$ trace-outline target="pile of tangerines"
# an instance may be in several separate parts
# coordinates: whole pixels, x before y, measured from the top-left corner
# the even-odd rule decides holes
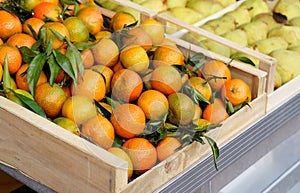
[[[200,53],[186,57],[175,42],[169,40],[164,37],[164,26],[153,18],[138,22],[130,13],[118,12],[111,18],[106,18],[92,0],[84,4],[80,4],[75,1],[42,0],[20,1],[1,0],[0,16],[0,64],[1,95],[41,115],[77,135],[82,137],[120,157],[128,162],[128,179],[132,179],[146,171],[159,162],[164,160],[186,145],[196,141],[203,143],[207,141],[211,145],[215,160],[218,156],[218,149],[214,140],[205,135],[210,130],[218,127],[226,118],[251,101],[251,91],[248,85],[241,79],[231,79],[231,73],[228,64],[215,60],[209,60]]]

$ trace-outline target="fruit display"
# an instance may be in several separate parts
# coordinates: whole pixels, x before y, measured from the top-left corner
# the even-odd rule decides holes
[[[168,14],[189,24],[193,24],[217,12],[230,5],[234,4],[237,0],[179,0],[181,1],[175,0],[129,0],[132,2],[140,5],[146,8],[154,11],[158,13],[164,13]],[[120,5],[116,2],[107,0],[96,0],[100,5],[107,9],[115,11],[126,11],[131,13],[137,17],[135,18],[139,18],[139,14],[137,10]],[[179,30],[179,27],[170,23],[167,23],[166,33],[170,34],[175,32]],[[209,7],[209,9],[206,8]]]
[[[174,40],[165,37],[165,28],[158,20],[152,19],[138,20],[131,14],[119,10],[110,18],[103,14],[94,1],[80,4],[75,1],[44,1],[32,6],[31,2],[7,0],[1,3],[0,34],[0,64],[1,95],[63,128],[73,134],[97,146],[126,161],[127,167],[123,168],[128,175],[126,181],[131,182],[162,162],[171,158],[179,151],[193,143],[208,144],[214,154],[212,162],[217,169],[217,160],[219,153],[217,142],[207,134],[211,131],[216,130],[232,115],[250,106],[251,102],[260,96],[265,74],[258,78],[247,77],[247,70],[236,69],[234,61],[225,62],[187,49],[183,50]]]
[[[276,73],[274,79],[274,89],[276,89],[294,78],[300,74],[299,65],[295,62],[299,55],[298,49],[300,42],[300,29],[297,20],[299,20],[299,1],[295,1],[281,0],[273,2],[270,2],[262,0],[243,1],[236,9],[225,12],[222,17],[211,20],[200,26],[199,27],[208,31],[216,34],[231,41],[250,48],[263,54],[271,56],[277,60]],[[226,46],[191,32],[189,32],[184,34],[181,38],[187,41],[192,42],[205,48],[225,56],[234,58],[238,55],[237,51]]]

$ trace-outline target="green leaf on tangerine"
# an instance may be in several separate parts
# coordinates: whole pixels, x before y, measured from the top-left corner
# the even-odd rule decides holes
[[[27,79],[30,91],[33,96],[34,96],[35,92],[36,85],[37,83],[41,72],[47,59],[47,57],[45,53],[41,53],[37,55],[36,55],[31,62],[27,70]]]
[[[53,85],[55,81],[60,69],[61,69],[57,62],[56,61],[54,55],[50,55],[49,59],[48,60],[49,67],[50,71],[50,75],[49,82],[51,86]]]
[[[72,65],[68,57],[57,50],[53,50],[53,52],[55,59],[60,67],[71,77],[74,83],[77,81],[75,74],[73,70]]]
[[[33,100],[21,94],[14,92],[15,96],[20,99],[23,103],[27,105],[27,108],[31,110],[37,114],[45,118],[47,118],[45,113],[43,109]]]

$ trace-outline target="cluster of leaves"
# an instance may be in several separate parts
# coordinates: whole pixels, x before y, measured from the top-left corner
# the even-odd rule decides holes
[[[16,92],[12,89],[11,88],[10,74],[8,68],[8,58],[6,55],[3,71],[3,80],[0,85],[0,93],[4,94],[2,95],[7,95],[11,94],[17,97],[24,105],[27,108],[41,116],[45,118],[47,118],[45,113],[43,109],[33,100],[32,99],[25,96]]]

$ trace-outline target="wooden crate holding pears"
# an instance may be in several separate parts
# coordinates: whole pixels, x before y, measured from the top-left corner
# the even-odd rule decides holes
[[[286,101],[299,91],[299,82],[300,64],[296,63],[299,61],[299,54],[291,53],[292,52],[279,51],[271,54],[271,51],[275,48],[286,50],[293,50],[299,53],[300,43],[300,31],[299,27],[300,9],[300,5],[299,1],[289,1],[289,3],[284,3],[284,0],[269,0],[265,1],[259,0],[250,0],[252,1],[241,0],[217,13],[191,26],[184,27],[184,29],[172,35],[172,36],[190,41],[189,36],[190,32],[197,34],[200,36],[204,36],[210,39],[217,40],[216,42],[228,48],[232,48],[250,56],[259,59],[259,69],[260,69],[268,73],[266,91],[268,95],[267,106],[267,113]],[[255,43],[251,47],[246,45],[241,46],[234,42],[234,39],[227,34],[231,33],[219,34],[208,33],[209,29],[205,24],[218,20],[224,19],[228,15],[234,15],[239,17],[242,26],[242,22],[248,23],[244,13],[242,7],[247,3],[258,2],[255,9],[251,9],[250,17],[262,11],[262,13],[254,19],[252,17],[249,22],[257,20],[266,21],[268,28],[264,25],[259,26],[260,21],[254,29],[258,32],[263,31],[264,28],[268,29],[279,27],[271,32],[268,30],[268,34],[274,41],[267,40],[269,37]],[[290,64],[288,75],[284,76],[288,78],[283,78],[278,79],[278,74],[275,67],[283,64]],[[280,26],[275,20],[285,23],[289,22],[289,26],[285,26],[279,31]],[[292,37],[284,38],[289,32],[299,34]],[[173,21],[164,15],[160,16],[164,19],[162,20]],[[200,44],[199,40],[198,42],[193,39],[193,43]],[[281,79],[284,84],[280,85],[280,79]],[[263,13],[266,9],[270,11],[266,13]],[[280,14],[285,15],[286,18],[280,16]],[[273,44],[270,46],[265,46],[268,44]],[[289,54],[282,57],[283,54]],[[241,28],[245,29],[245,25]],[[294,17],[293,21],[290,20]],[[279,38],[276,36],[282,36]]]
[[[96,145],[67,131],[50,121],[0,96],[0,136],[2,144],[0,150],[1,158],[1,162],[19,170],[24,174],[58,192],[75,192],[79,193],[84,192],[149,192],[154,191],[190,167],[195,163],[200,161],[212,152],[207,144],[203,145],[196,142],[192,143],[164,161],[158,164],[142,175],[130,182],[127,181],[127,162],[124,161]],[[214,130],[210,131],[207,135],[214,139],[220,147],[226,143],[232,138],[248,128],[247,126],[265,115],[266,101],[266,95],[265,91],[267,77],[267,73],[235,61],[230,63],[230,68],[233,78],[240,78],[250,85],[253,100],[246,106],[234,114],[222,123],[222,126]],[[186,56],[200,52],[204,54],[207,60],[214,59],[227,63],[232,60],[188,43],[179,39],[168,38],[176,42],[178,46]],[[115,13],[110,11],[103,10],[103,14],[110,17]]]

